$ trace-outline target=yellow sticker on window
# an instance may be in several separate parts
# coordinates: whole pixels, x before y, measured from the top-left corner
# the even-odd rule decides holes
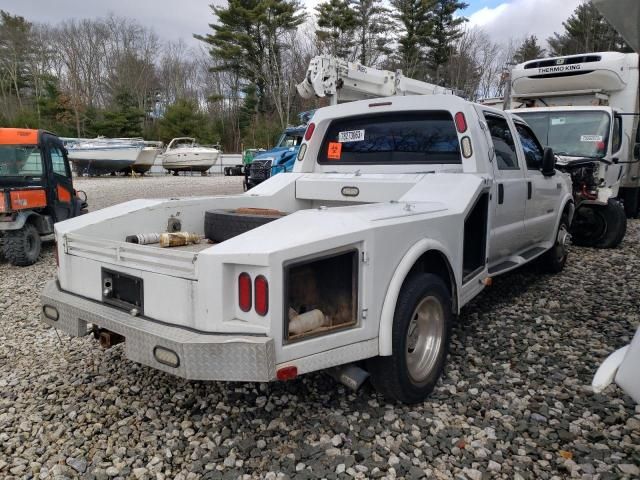
[[[328,149],[327,156],[329,160],[338,160],[341,158],[341,154],[342,144],[338,142],[330,142],[328,146]]]

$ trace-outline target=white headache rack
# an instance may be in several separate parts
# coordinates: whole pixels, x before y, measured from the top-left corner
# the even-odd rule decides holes
[[[335,57],[322,55],[314,57],[310,63],[304,80],[297,85],[298,92],[302,98],[330,97],[331,103],[336,105],[339,101],[343,102],[400,95],[417,95],[454,94],[452,90],[444,87],[405,77],[400,70],[395,71],[383,70],[365,66],[361,64],[347,61]]]

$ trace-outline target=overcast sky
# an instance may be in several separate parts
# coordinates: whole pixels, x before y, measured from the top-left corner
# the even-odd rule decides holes
[[[54,23],[71,18],[94,18],[112,13],[137,19],[142,24],[152,27],[162,39],[176,40],[181,38],[193,46],[200,43],[192,38],[192,33],[205,33],[209,30],[208,26],[213,20],[209,4],[213,2],[222,4],[225,0],[48,0],[2,0],[0,8],[14,14],[19,14],[32,21]],[[541,41],[562,28],[562,23],[582,0],[466,0],[471,5],[463,12],[470,20],[471,24],[480,26],[487,31],[495,41],[505,41],[511,38],[520,39],[529,34],[536,34]],[[321,0],[304,0],[310,9]]]

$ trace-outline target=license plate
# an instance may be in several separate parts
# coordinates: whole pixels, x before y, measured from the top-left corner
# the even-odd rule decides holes
[[[128,311],[137,310],[138,314],[143,314],[144,309],[143,294],[143,280],[137,277],[103,268],[102,271],[102,296],[103,302]]]

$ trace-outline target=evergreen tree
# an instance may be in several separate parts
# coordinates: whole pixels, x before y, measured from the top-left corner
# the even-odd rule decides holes
[[[109,137],[121,138],[124,137],[140,137],[142,132],[144,113],[137,105],[135,98],[128,92],[121,92],[116,95],[113,107],[104,111],[100,120],[95,121],[91,129],[97,134]]]
[[[431,12],[432,33],[426,40],[426,44],[429,48],[426,59],[433,80],[439,84],[442,76],[441,71],[442,67],[447,63],[454,52],[454,42],[461,37],[463,33],[460,27],[467,19],[463,17],[456,17],[455,15],[458,10],[464,10],[469,4],[456,0],[436,0],[433,5]]]
[[[423,66],[426,57],[425,46],[434,29],[431,20],[431,12],[436,0],[391,0],[392,9],[392,15],[398,24],[400,33],[394,62],[403,72],[407,76],[415,78],[424,78],[425,74]]]
[[[266,94],[269,82],[278,77],[279,72],[282,67],[282,41],[285,33],[293,31],[304,21],[304,14],[299,0],[229,0],[226,6],[210,5],[218,21],[210,26],[213,31],[205,36],[194,35],[194,37],[210,45],[210,54],[217,61],[216,71],[228,72],[241,78],[245,83],[256,85],[260,111],[267,111],[267,99]]]
[[[316,31],[316,36],[320,43],[322,51],[327,54],[342,58],[349,60],[355,60],[356,56],[355,43],[356,45],[356,30],[358,27],[356,15],[355,11],[350,7],[350,0],[329,0],[316,6],[318,27]]]
[[[194,137],[200,141],[205,141],[209,140],[209,134],[202,128],[206,123],[206,117],[200,112],[196,103],[190,100],[179,99],[174,104],[169,106],[163,116],[158,123],[158,131],[161,141],[168,142],[175,137]]]
[[[0,9],[0,92],[3,97],[14,96],[20,110],[23,105],[23,91],[28,85],[28,60],[32,52],[32,38],[31,33],[33,25],[23,17],[11,14]]]
[[[553,56],[558,56],[601,51],[617,51],[628,52],[632,51],[621,36],[617,32],[605,19],[591,2],[587,2],[578,6],[573,13],[563,24],[565,31],[561,34],[556,32],[548,41],[550,47],[550,51]]]
[[[534,35],[530,35],[532,36],[527,37],[516,51],[513,57],[513,61],[517,63],[521,63],[540,58],[544,57],[545,51],[538,43],[538,38]]]
[[[353,10],[355,15],[356,29],[356,41],[358,48],[358,59],[361,64],[370,66],[377,64],[381,56],[391,54],[391,37],[393,33],[388,9],[382,6],[381,0],[353,0]]]

